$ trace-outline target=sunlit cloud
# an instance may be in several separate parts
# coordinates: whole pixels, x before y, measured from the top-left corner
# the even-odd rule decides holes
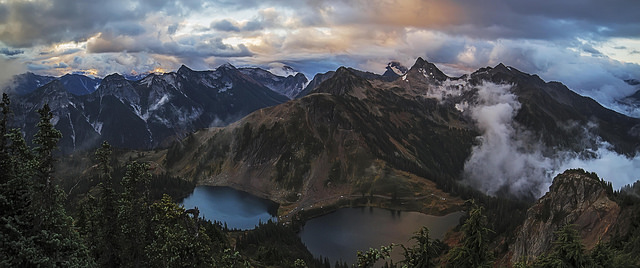
[[[0,1],[0,56],[9,58],[32,71],[52,75],[95,69],[98,77],[112,73],[147,73],[159,66],[168,71],[175,70],[182,64],[198,69],[212,69],[225,62],[243,66],[261,66],[267,68],[272,64],[288,64],[310,77],[319,72],[325,72],[344,65],[378,73],[383,72],[387,62],[395,60],[409,66],[419,56],[437,64],[449,75],[458,75],[501,62],[527,72],[539,74],[543,79],[562,81],[578,92],[606,102],[635,90],[621,80],[640,77],[640,22],[636,11],[640,9],[640,1],[594,1],[572,0],[543,3],[521,0],[490,0],[479,4],[474,1],[421,0],[396,1],[380,0],[355,0],[290,1],[274,0],[204,1],[200,0],[176,1],[124,0],[101,1],[49,0],[25,1]]]

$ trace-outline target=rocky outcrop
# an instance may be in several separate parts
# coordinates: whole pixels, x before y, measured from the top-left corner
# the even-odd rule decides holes
[[[583,242],[587,249],[591,249],[600,241],[607,241],[613,233],[621,209],[618,204],[610,199],[608,192],[610,186],[603,182],[593,173],[587,173],[581,170],[568,170],[556,177],[548,192],[533,205],[527,212],[527,217],[525,221],[516,232],[516,242],[510,246],[511,256],[511,262],[514,263],[523,259],[534,259],[550,249],[554,238],[554,233],[566,224],[574,224],[580,233]]]

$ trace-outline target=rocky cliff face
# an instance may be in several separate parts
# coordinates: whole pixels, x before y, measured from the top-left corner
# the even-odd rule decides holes
[[[602,182],[592,173],[587,173],[581,170],[568,170],[556,177],[548,192],[533,205],[527,212],[527,218],[520,228],[516,232],[516,242],[510,246],[512,264],[525,258],[536,258],[550,249],[554,238],[554,232],[567,224],[573,224],[579,232],[587,249],[591,249],[600,241],[608,241],[614,233],[621,211],[619,205],[610,199],[609,186]]]

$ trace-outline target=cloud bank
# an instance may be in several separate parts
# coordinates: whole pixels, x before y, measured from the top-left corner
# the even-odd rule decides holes
[[[7,88],[11,84],[13,76],[15,75],[23,73],[27,70],[21,63],[14,61],[16,60],[7,59],[0,55],[0,66],[2,66],[2,71],[0,71],[0,91]]]
[[[465,164],[464,174],[465,182],[490,195],[509,194],[529,198],[538,198],[547,191],[554,177],[565,170],[572,168],[582,168],[588,171],[596,172],[600,177],[611,182],[616,190],[640,179],[640,155],[628,158],[613,151],[610,145],[604,142],[596,136],[590,134],[588,128],[584,130],[584,138],[598,145],[596,150],[588,150],[584,153],[556,151],[546,148],[531,135],[529,131],[513,120],[521,106],[514,94],[510,92],[511,85],[485,83],[478,87],[477,102],[469,106],[467,111],[482,134],[478,139],[479,144],[473,147],[472,154]],[[593,157],[584,157],[589,154]]]
[[[183,64],[197,70],[212,69],[225,62],[240,66],[256,66],[268,69],[275,64],[290,66],[310,78],[319,73],[347,66],[376,73],[384,72],[387,62],[395,60],[409,66],[418,56],[440,65],[450,75],[456,75],[503,63],[525,72],[537,74],[546,81],[560,81],[576,92],[593,98],[607,107],[632,116],[640,116],[640,110],[617,101],[632,94],[640,88],[626,84],[623,80],[640,80],[640,20],[636,11],[640,9],[640,1],[614,0],[610,1],[582,0],[555,1],[551,3],[521,0],[490,0],[479,4],[474,1],[416,0],[399,1],[367,0],[345,1],[341,0],[299,1],[266,0],[210,1],[200,0],[178,1],[127,0],[99,1],[49,0],[0,1],[0,53],[19,62],[33,72],[48,75],[62,75],[66,73],[91,73],[101,77],[115,72],[126,74],[150,72],[155,69],[176,70]]]

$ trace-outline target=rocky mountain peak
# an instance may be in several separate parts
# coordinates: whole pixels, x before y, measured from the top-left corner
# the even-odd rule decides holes
[[[49,104],[52,110],[61,109],[65,108],[68,104],[69,100],[72,96],[67,90],[64,85],[60,80],[56,79],[39,88],[35,91],[33,95],[29,95],[33,103],[40,103],[35,105],[37,106],[35,107],[40,108],[42,104],[47,103]]]
[[[321,83],[312,93],[327,93],[338,96],[349,95],[356,88],[367,87],[371,87],[370,83],[367,80],[360,77],[346,67],[339,67],[335,72],[331,78]]]
[[[391,70],[395,72],[396,74],[401,75],[402,75],[408,71],[407,67],[406,67],[399,62],[397,61],[393,61],[389,63],[388,64],[386,68],[387,70]]]
[[[593,173],[589,173],[582,170],[568,170],[555,177],[547,193],[534,204],[527,212],[527,217],[525,221],[516,232],[516,242],[511,245],[510,249],[512,253],[511,262],[516,262],[524,258],[535,258],[551,249],[554,238],[554,232],[568,224],[575,225],[588,249],[592,248],[600,241],[607,241],[612,234],[620,212],[619,205],[610,199],[611,185],[603,182]]]
[[[236,70],[236,67],[231,64],[227,62],[219,66],[216,70]]]
[[[408,69],[399,62],[395,61],[392,61],[388,63],[386,67],[386,71],[383,73],[382,77],[386,78],[387,81],[392,81],[398,78],[407,73]]]
[[[446,75],[438,68],[433,64],[419,57],[414,64],[409,70],[406,74],[420,75],[424,76],[428,81],[443,81],[448,79],[449,77]]]
[[[182,66],[178,69],[177,74],[185,76],[190,74],[194,72],[193,70],[184,65],[180,65]]]
[[[48,83],[39,89],[40,90],[45,94],[49,94],[53,92],[66,92],[66,91],[63,84],[60,80],[56,79]]]
[[[110,83],[118,81],[126,81],[126,78],[123,76],[117,73],[113,73],[113,74],[108,75],[105,77],[103,79],[104,82],[110,82]]]
[[[510,71],[508,67],[507,67],[502,63],[500,63],[494,67],[493,70],[495,71],[504,72],[508,72]]]
[[[25,72],[27,73],[20,74],[13,77],[6,87],[7,88],[2,89],[3,92],[11,93],[15,93],[19,95],[23,95],[31,93],[31,92],[55,79],[54,77],[48,76],[43,76],[35,74],[31,72]]]
[[[90,94],[96,90],[100,84],[101,79],[97,78],[92,78],[84,75],[78,74],[67,74],[57,79],[61,81],[67,91],[75,95],[85,95]]]
[[[308,80],[305,75],[299,72],[297,73],[293,76],[293,77],[299,80],[304,80],[306,83]]]
[[[139,97],[135,92],[132,85],[130,81],[120,74],[115,73],[105,77],[100,85],[97,90],[99,92],[99,96],[111,95],[115,95],[122,98],[129,98],[138,99]],[[149,74],[144,78],[136,83],[147,81],[153,79],[154,74]]]

